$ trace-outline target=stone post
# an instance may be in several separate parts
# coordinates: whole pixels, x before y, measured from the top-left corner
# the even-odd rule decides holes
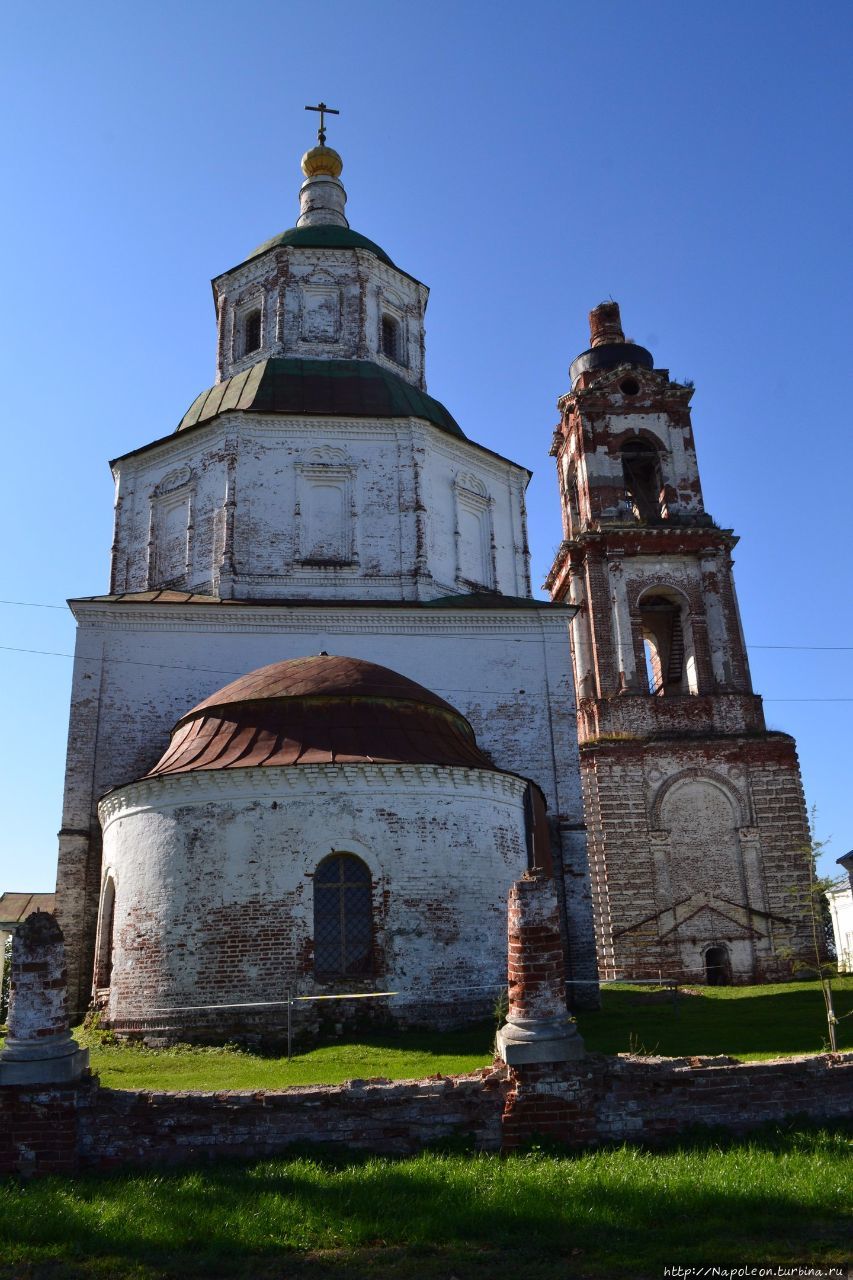
[[[497,1034],[497,1053],[508,1065],[559,1062],[580,1058],[585,1054],[584,1044],[566,1009],[566,981],[557,896],[553,878],[545,869],[534,868],[513,884],[509,897],[508,914],[509,959],[508,964],[509,1006],[507,1021]]]
[[[0,1058],[0,1085],[52,1084],[77,1081],[88,1066],[88,1050],[80,1048],[70,1035],[67,1001],[67,979],[62,932],[53,914],[37,911],[28,917],[15,932],[12,946],[10,1003],[7,1040]]]

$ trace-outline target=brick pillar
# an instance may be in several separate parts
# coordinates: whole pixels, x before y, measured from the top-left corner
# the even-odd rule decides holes
[[[11,988],[7,1040],[0,1058],[0,1085],[50,1084],[77,1081],[88,1066],[88,1050],[80,1048],[70,1035],[67,1001],[67,979],[62,932],[54,915],[44,912],[35,912],[22,923],[13,937],[11,968]]]
[[[612,301],[601,303],[589,313],[590,343],[592,348],[607,344],[622,344],[626,342],[621,321],[620,308],[618,303]]]
[[[547,871],[537,868],[529,871],[513,885],[509,895],[508,916],[509,961],[508,966],[509,1004],[507,1023],[498,1031],[497,1042],[498,1053],[507,1064],[562,1062],[585,1056],[583,1040],[567,1014],[565,973],[557,896],[553,879]]]

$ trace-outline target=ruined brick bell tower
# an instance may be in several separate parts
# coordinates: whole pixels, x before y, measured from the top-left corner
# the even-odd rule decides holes
[[[624,338],[618,304],[607,301],[590,312],[590,347],[570,365],[571,391],[558,401],[561,418],[553,441],[562,502],[564,538],[546,583],[554,600],[580,606],[571,626],[581,764],[601,977],[670,977],[712,983],[760,981],[790,975],[790,956],[809,952],[805,897],[808,826],[794,739],[766,729],[760,698],[753,693],[732,574],[733,532],[718,526],[704,508],[689,409],[692,387],[672,381],[648,350]]]

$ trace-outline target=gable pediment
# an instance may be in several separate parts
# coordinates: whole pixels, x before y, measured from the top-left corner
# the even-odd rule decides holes
[[[645,917],[613,933],[616,938],[637,932],[647,933],[652,926],[661,939],[673,939],[688,934],[692,937],[713,940],[757,939],[768,937],[770,920],[781,921],[781,917],[747,907],[715,895],[703,892],[694,894],[653,915]]]

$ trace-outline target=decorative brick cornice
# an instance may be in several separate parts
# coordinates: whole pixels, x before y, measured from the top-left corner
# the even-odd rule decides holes
[[[470,439],[450,437],[425,419],[413,416],[362,418],[284,414],[262,414],[249,411],[230,411],[181,431],[165,436],[113,460],[113,465],[121,463],[123,469],[142,469],[167,459],[176,464],[189,461],[229,432],[244,440],[285,436],[289,439],[317,435],[327,439],[332,431],[337,438],[378,440],[401,436],[414,444],[418,431],[428,435],[430,452],[444,455],[458,462],[476,456],[478,467],[485,467],[494,475],[505,479],[508,473],[531,474],[523,466]]]
[[[237,635],[268,632],[314,633],[331,627],[338,634],[431,635],[461,634],[502,636],[510,632],[564,637],[566,625],[577,609],[570,605],[554,605],[545,610],[531,601],[530,612],[516,607],[503,613],[493,609],[477,612],[466,608],[431,610],[401,604],[393,609],[363,605],[345,608],[331,600],[325,608],[320,601],[308,607],[293,606],[284,598],[280,604],[266,605],[230,601],[226,604],[136,603],[76,600],[71,609],[82,630],[127,631],[139,627],[160,632],[211,632]]]
[[[115,789],[100,801],[98,812],[104,832],[115,819],[140,811],[263,797],[278,798],[284,793],[291,799],[298,795],[313,796],[324,793],[347,794],[392,791],[403,795],[415,792],[425,796],[439,796],[445,799],[450,795],[508,805],[515,809],[522,809],[528,781],[513,774],[452,766],[397,764],[319,764],[199,771],[144,779]]]

